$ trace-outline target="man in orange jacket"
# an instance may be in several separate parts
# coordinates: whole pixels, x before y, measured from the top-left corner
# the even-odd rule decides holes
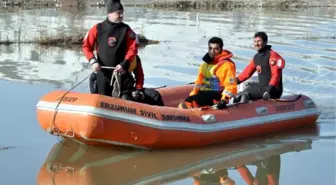
[[[203,58],[203,62],[199,68],[197,78],[195,82],[195,86],[191,93],[189,97],[184,100],[178,107],[186,109],[189,108],[193,108],[203,106],[211,106],[216,104],[218,109],[222,109],[225,108],[230,98],[237,94],[236,69],[235,64],[230,58],[233,56],[231,52],[223,49],[223,43],[222,39],[217,37],[212,37],[208,42],[208,51]]]

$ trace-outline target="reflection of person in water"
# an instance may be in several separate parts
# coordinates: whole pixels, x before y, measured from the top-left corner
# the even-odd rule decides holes
[[[264,159],[264,160],[257,161],[254,163],[257,167],[256,175],[254,178],[248,168],[244,165],[240,166],[237,166],[237,169],[240,174],[246,183],[246,184],[251,185],[249,184],[256,185],[278,185],[279,183],[280,169],[280,164],[281,160],[280,159],[280,155],[275,155]]]
[[[203,170],[199,176],[195,176],[193,177],[194,183],[194,185],[235,185],[235,181],[231,179],[228,175],[228,173],[227,169],[223,169],[215,171],[214,172],[211,168],[210,170]]]
[[[239,166],[235,167],[247,185],[279,185],[280,167],[280,155],[274,155],[259,161],[252,163],[257,166],[257,170],[254,178],[248,168],[244,165]],[[229,177],[227,169],[223,169],[215,171],[204,170],[199,176],[193,176],[194,181],[194,185],[235,185],[235,181]]]

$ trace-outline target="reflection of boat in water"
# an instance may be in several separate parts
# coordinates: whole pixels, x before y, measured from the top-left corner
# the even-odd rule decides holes
[[[193,177],[195,183],[201,184],[205,181],[218,181],[218,177],[225,178],[230,176],[231,170],[240,170],[239,173],[243,174],[244,180],[248,175],[248,165],[255,165],[261,167],[261,169],[267,169],[273,165],[276,168],[280,167],[279,155],[290,152],[297,152],[311,149],[311,137],[316,135],[317,128],[301,130],[297,132],[283,136],[256,138],[243,142],[234,142],[223,145],[212,145],[205,148],[198,148],[179,150],[158,150],[152,151],[118,147],[96,147],[78,144],[72,140],[64,140],[64,144],[59,143],[54,146],[49,154],[38,175],[37,184],[50,185],[92,185],[111,184],[115,185],[128,184],[161,184],[191,177]],[[263,170],[259,170],[259,177],[263,175]]]

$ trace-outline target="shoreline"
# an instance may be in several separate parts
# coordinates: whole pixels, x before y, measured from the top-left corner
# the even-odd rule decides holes
[[[214,9],[221,9],[244,8],[305,8],[328,7],[336,7],[336,2],[332,0],[315,0],[311,1],[307,0],[121,0],[122,4],[126,7],[162,8],[189,9],[205,9],[209,10]],[[71,7],[104,7],[105,5],[104,1],[72,0],[73,1],[59,0],[56,1],[52,0],[35,0],[31,1],[25,0],[8,0],[0,2],[0,8],[4,7],[5,8],[26,7],[35,8],[40,7],[51,8],[66,7],[70,8]]]
[[[84,36],[79,34],[78,35],[58,37],[59,38],[53,37],[48,37],[37,40],[24,41],[18,40],[0,40],[0,46],[3,45],[7,46],[15,44],[38,44],[42,46],[51,46],[70,47],[68,48],[75,47],[81,47]],[[142,48],[148,45],[159,44],[159,41],[155,40],[147,39],[144,35],[140,34],[138,34],[139,44],[139,48]]]
[[[334,1],[324,0],[318,1],[296,0],[175,0],[171,1],[165,0],[154,0],[154,2],[150,2],[146,3],[143,2],[131,3],[126,6],[144,7],[151,8],[175,8],[179,9],[183,8],[188,9],[215,9],[250,8],[303,8],[326,7],[336,7],[336,3]]]

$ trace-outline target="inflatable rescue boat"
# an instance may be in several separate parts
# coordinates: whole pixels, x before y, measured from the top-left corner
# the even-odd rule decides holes
[[[313,100],[305,95],[292,95],[284,96],[280,99],[267,101],[261,100],[232,104],[221,110],[208,107],[189,109],[183,109],[177,108],[179,103],[185,99],[193,87],[192,83],[184,86],[166,87],[157,89],[162,96],[165,106],[154,106],[102,95],[78,92],[56,91],[51,92],[42,97],[37,104],[37,117],[42,129],[54,135],[72,138],[89,145],[120,145],[147,149],[200,147],[211,144],[237,139],[266,134],[272,132],[287,130],[305,126],[314,125],[320,113]]]
[[[250,181],[255,175],[252,170],[257,166],[257,171],[267,171],[265,169],[271,169],[284,173],[278,169],[289,169],[282,167],[280,158],[283,154],[291,152],[294,155],[300,155],[300,151],[306,151],[312,149],[312,140],[311,136],[316,135],[312,129],[299,129],[300,133],[296,132],[284,137],[278,135],[272,138],[269,136],[242,142],[240,141],[213,145],[206,148],[195,148],[176,150],[137,150],[129,148],[117,147],[95,147],[79,144],[73,140],[67,139],[64,142],[55,144],[49,153],[37,176],[37,185],[44,185],[65,184],[70,185],[101,185],[105,184],[122,185],[140,185],[165,184],[174,182],[188,178],[189,183],[191,177],[195,184],[210,180],[214,184],[220,180],[220,178],[229,177],[238,184],[245,184],[244,181]],[[260,182],[260,184],[269,184],[264,182]],[[234,175],[238,171],[240,175]],[[258,172],[256,178],[260,175]]]

